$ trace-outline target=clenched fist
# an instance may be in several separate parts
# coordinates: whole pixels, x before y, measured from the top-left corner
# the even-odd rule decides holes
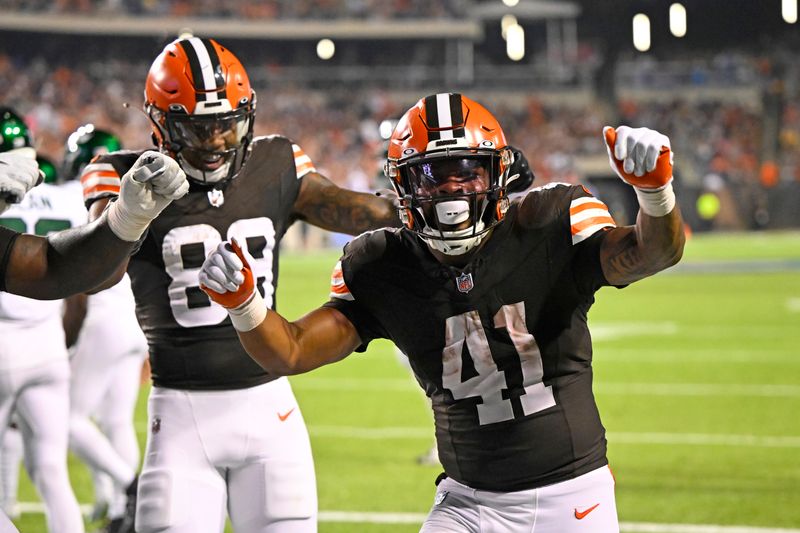
[[[157,217],[170,202],[182,197],[188,192],[189,186],[185,174],[176,161],[168,156],[155,151],[146,151],[141,155],[130,169],[122,177],[119,198],[112,205],[109,211],[109,226],[120,239],[133,242],[139,239],[151,221]]]
[[[622,180],[633,186],[642,212],[653,217],[662,217],[674,211],[676,201],[671,183],[673,176],[673,155],[668,137],[654,130],[646,128],[631,128],[627,126],[621,126],[616,129],[606,126],[603,132],[611,167]]]
[[[235,239],[231,239],[230,243],[223,242],[206,258],[199,275],[200,287],[209,297],[213,301],[221,305],[227,309],[234,328],[239,331],[249,331],[257,327],[265,318],[267,314],[267,306],[261,294],[255,287],[254,276],[245,254]]]
[[[200,286],[213,301],[229,309],[236,308],[247,302],[254,292],[254,280],[252,270],[237,242],[234,238],[230,243],[222,242],[206,259],[199,274]]]
[[[6,210],[10,204],[19,203],[29,190],[40,183],[42,179],[36,160],[25,153],[11,151],[0,153],[0,213]]]
[[[657,189],[666,185],[672,178],[673,157],[668,137],[654,130],[646,128],[631,128],[627,126],[621,126],[616,129],[606,126],[603,131],[610,162],[612,167],[621,179],[632,186],[647,189]]]

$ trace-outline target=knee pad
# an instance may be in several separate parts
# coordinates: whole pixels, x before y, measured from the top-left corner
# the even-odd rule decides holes
[[[315,479],[312,465],[287,461],[270,461],[251,465],[236,471],[229,480],[229,507],[234,528],[238,527],[245,528],[257,525],[262,526],[280,521],[309,520],[316,516],[317,504]]]
[[[139,478],[135,521],[137,529],[143,531],[159,530],[178,525],[186,521],[188,516],[188,509],[185,500],[180,499],[180,487],[177,487],[175,477],[167,470],[153,470],[143,472]]]
[[[138,480],[136,515],[136,532],[141,533],[166,529],[180,531],[201,531],[206,529],[212,531],[224,527],[225,511],[225,485],[223,480],[214,470],[197,472],[160,468],[144,469]]]
[[[309,518],[315,515],[317,511],[316,485],[313,466],[303,463],[283,461],[275,461],[263,465],[265,476],[265,507],[267,516],[274,520],[300,519]]]

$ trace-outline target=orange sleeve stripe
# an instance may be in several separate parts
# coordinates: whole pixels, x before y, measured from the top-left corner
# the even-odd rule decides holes
[[[298,165],[297,166],[297,172],[298,174],[304,171],[315,168],[312,162],[308,161],[309,162],[302,163]]]
[[[109,192],[120,192],[120,186],[116,185],[97,185],[85,190],[85,193],[96,191]]]
[[[572,225],[571,230],[572,234],[574,235],[587,228],[597,225],[615,225],[614,219],[609,216],[600,216],[596,217],[590,218],[587,219]]]
[[[591,202],[587,202],[570,208],[570,215],[574,215],[580,212],[590,209],[601,209],[607,211],[607,206],[603,203],[599,201],[595,201]]]
[[[347,286],[343,284],[338,286],[334,285],[331,286],[331,291],[332,293],[341,294],[349,294],[350,292]]]

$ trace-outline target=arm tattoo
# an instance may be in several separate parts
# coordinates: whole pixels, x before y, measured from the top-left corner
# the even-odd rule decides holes
[[[681,258],[685,241],[683,225],[679,210],[677,206],[671,213],[663,217],[654,218],[640,213],[635,226],[622,227],[610,230],[603,243],[601,250],[601,260],[602,268],[607,280],[614,285],[623,285],[637,281],[667,268],[677,263]]]
[[[304,177],[294,208],[294,217],[324,229],[355,235],[370,230],[386,227],[399,227],[400,223],[396,210],[388,199],[366,193],[362,193],[340,188],[319,174],[311,173]]]

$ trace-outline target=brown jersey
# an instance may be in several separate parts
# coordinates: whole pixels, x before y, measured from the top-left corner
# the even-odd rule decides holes
[[[158,386],[185,389],[234,389],[257,385],[273,379],[246,354],[224,308],[211,302],[199,287],[198,273],[207,255],[222,241],[234,238],[247,245],[258,287],[268,305],[273,307],[278,273],[279,242],[291,223],[290,216],[299,191],[302,176],[315,168],[299,148],[283,136],[254,139],[247,161],[237,177],[224,186],[221,206],[219,193],[193,184],[188,195],[171,203],[152,223],[138,250],[130,259],[128,269],[136,302],[136,315],[148,341],[153,381]],[[102,156],[86,167],[81,178],[86,202],[118,194],[121,176],[131,167],[141,153],[124,151]]]
[[[520,202],[513,203],[505,218],[462,270],[439,263],[417,235],[407,230],[381,230],[361,235],[347,246],[333,277],[332,298],[328,305],[341,311],[355,325],[363,344],[361,350],[374,338],[390,338],[407,356],[418,381],[432,401],[439,455],[447,475],[474,488],[502,491],[529,489],[571,479],[606,464],[606,439],[592,392],[592,349],[586,317],[597,289],[607,284],[600,265],[599,250],[606,228],[614,226],[606,207],[581,187],[560,184],[533,190]]]

